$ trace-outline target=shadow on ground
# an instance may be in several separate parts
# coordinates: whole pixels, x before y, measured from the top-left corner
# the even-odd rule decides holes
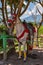
[[[26,62],[23,61],[23,55],[22,57],[19,61],[18,58],[18,53],[14,53],[16,52],[12,49],[13,50],[8,53],[8,57],[6,61],[5,61],[3,65],[43,65],[43,50],[37,49],[33,49],[32,55],[29,56],[28,54]],[[13,52],[12,53],[12,51],[13,51]]]

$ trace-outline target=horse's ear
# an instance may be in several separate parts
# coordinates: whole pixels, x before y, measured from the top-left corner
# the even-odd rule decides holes
[[[15,21],[17,17],[17,14],[13,13],[15,14],[12,14],[12,18],[14,22]]]

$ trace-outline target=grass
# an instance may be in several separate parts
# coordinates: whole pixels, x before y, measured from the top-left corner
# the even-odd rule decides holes
[[[42,33],[43,35],[43,26],[41,26],[38,32],[40,36]]]

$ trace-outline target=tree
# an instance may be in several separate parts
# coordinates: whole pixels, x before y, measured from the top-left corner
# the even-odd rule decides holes
[[[39,0],[35,0],[37,1],[33,2],[36,7],[36,11],[34,16],[34,14],[31,10],[31,7],[30,9],[31,13],[33,16],[36,28],[37,28],[37,45],[38,43],[38,32],[43,21],[43,12],[41,13],[38,7],[40,5],[42,7],[43,9],[43,1]],[[37,14],[36,16],[37,12],[39,12],[39,13],[42,17],[42,18],[39,24],[37,26],[37,22],[36,24],[37,20],[36,22]],[[36,4],[40,4],[38,5]],[[29,14],[29,13],[28,12],[28,14]]]
[[[15,17],[19,19],[20,16],[24,14],[24,13],[27,9],[30,3],[31,2],[35,3],[33,2],[37,3],[35,2],[40,3],[40,4],[43,8],[43,1],[41,0],[1,0],[2,4],[2,8],[3,18],[4,21],[3,21],[7,27],[6,20],[9,20],[8,19],[7,10],[7,6],[8,4],[11,8],[11,14],[12,14],[14,10],[14,14],[15,13],[18,15]],[[42,21],[40,22],[39,29],[43,20],[43,14],[41,14],[42,18]],[[5,16],[4,12],[4,8],[5,9],[6,17],[6,19],[5,18],[4,14]],[[39,9],[37,7],[38,12],[40,13]],[[26,6],[24,3],[25,1],[27,4]],[[22,8],[24,8],[23,12],[22,9]],[[13,6],[14,4],[14,8],[13,10]],[[4,3],[5,3],[5,4],[4,5]],[[16,19],[16,21],[17,21],[17,20]]]
[[[11,13],[12,15],[13,6],[11,5],[14,5],[14,10],[15,14],[17,10],[17,15],[16,19],[18,16],[18,20],[20,16],[24,13],[27,8],[29,3],[31,2],[29,1],[24,11],[21,13],[22,8],[24,4],[23,5],[24,0],[19,1],[21,0],[1,0],[2,4],[2,9],[3,21],[6,26],[7,26],[6,21],[7,19],[8,21],[7,9],[7,2],[9,6],[10,4],[11,9]],[[5,12],[6,14],[6,20],[5,17]]]
[[[37,45],[38,43],[38,32],[40,28],[43,21],[43,11],[42,14],[38,8],[38,6],[36,6],[36,8],[39,13],[42,17],[41,21],[40,21],[39,25],[36,25],[37,29]],[[39,1],[35,1],[38,3],[42,6],[43,9],[43,1],[41,0],[37,0]]]

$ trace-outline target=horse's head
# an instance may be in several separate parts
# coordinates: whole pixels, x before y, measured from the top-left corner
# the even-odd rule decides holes
[[[12,21],[13,23],[12,19],[8,19],[7,23],[8,21],[8,26],[11,27],[12,25]]]

